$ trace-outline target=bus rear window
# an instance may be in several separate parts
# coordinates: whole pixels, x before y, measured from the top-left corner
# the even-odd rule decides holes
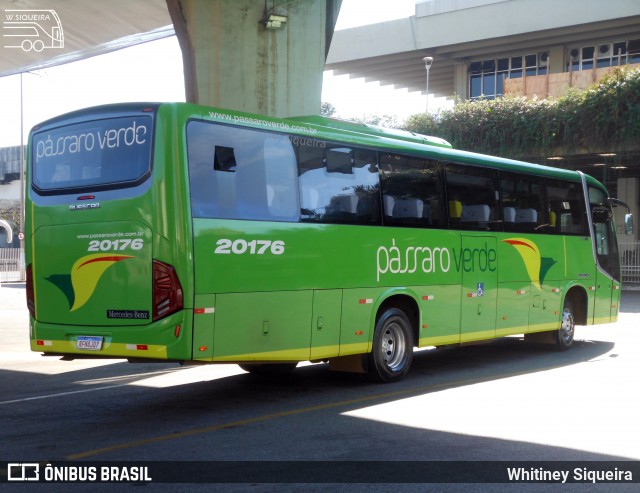
[[[42,194],[66,193],[73,189],[85,191],[119,188],[134,186],[144,181],[150,172],[152,140],[152,118],[148,116],[136,116],[105,119],[68,125],[52,129],[46,129],[34,135],[31,150],[32,182],[35,189]]]

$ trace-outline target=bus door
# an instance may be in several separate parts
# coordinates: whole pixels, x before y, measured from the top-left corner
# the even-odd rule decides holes
[[[620,268],[617,244],[611,210],[609,207],[597,206],[592,208],[592,214],[594,229],[594,246],[598,264],[595,289],[594,323],[605,323],[613,320],[617,317],[620,294]]]
[[[498,279],[496,238],[488,236],[462,236],[460,255],[456,255],[456,261],[462,273],[462,288],[461,333],[460,342],[473,340],[494,338],[496,333],[497,291],[497,283]]]

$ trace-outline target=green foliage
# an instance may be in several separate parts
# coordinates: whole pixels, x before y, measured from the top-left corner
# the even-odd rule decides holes
[[[347,119],[354,122],[380,127],[393,128],[402,128],[402,123],[400,123],[395,115],[390,115],[386,114],[382,115],[370,114],[366,114],[359,117],[354,117]]]
[[[321,108],[320,115],[322,116],[329,117],[334,115],[336,111],[336,109],[334,105],[328,102],[322,102],[321,104]]]
[[[372,114],[364,114],[359,117],[341,117],[335,106],[328,102],[322,102],[320,114],[321,116],[342,118],[345,120],[374,126],[399,129],[403,127],[403,122],[399,121],[396,115],[390,115],[386,114],[382,115]]]
[[[569,152],[604,149],[613,150],[625,149],[637,143],[640,138],[640,70],[617,69],[584,92],[573,91],[561,98],[540,100],[520,97],[460,102],[451,110],[446,110],[438,115],[419,114],[411,116],[403,128],[414,132],[442,137],[452,143],[456,148],[491,154],[525,158],[548,156],[560,151]]]

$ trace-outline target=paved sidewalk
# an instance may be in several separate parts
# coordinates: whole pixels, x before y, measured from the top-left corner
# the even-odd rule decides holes
[[[17,283],[0,283],[0,310],[20,310],[24,309],[26,312],[26,307],[25,282],[19,282]],[[2,319],[0,316],[0,322]]]
[[[640,313],[640,290],[623,290],[622,294],[621,307],[621,312],[628,313]]]

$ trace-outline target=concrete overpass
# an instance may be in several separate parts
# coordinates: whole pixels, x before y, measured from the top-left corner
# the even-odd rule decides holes
[[[127,47],[139,43],[173,35],[174,31],[165,0],[112,0],[108,2],[91,0],[0,0],[0,15],[2,15],[2,36],[0,40],[0,77],[67,63]],[[62,46],[52,46],[51,39],[40,51],[21,46],[24,41],[42,36],[43,41],[58,22],[62,30]],[[39,23],[43,31],[34,31],[33,23]],[[50,16],[50,19],[36,19],[35,16]],[[52,17],[51,10],[56,12],[58,20]],[[23,16],[21,20],[15,19],[17,15]]]
[[[187,100],[203,104],[277,116],[287,116],[319,113],[321,103],[322,75],[329,46],[342,0],[135,0],[0,0],[0,12],[2,16],[2,46],[0,50],[0,77],[72,61],[171,35],[175,32],[182,47]]]

